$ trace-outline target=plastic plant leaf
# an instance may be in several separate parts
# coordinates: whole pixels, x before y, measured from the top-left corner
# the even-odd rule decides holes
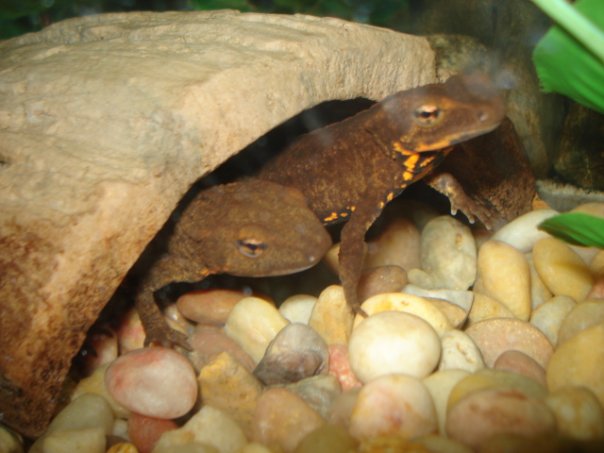
[[[576,212],[557,215],[546,220],[541,223],[538,228],[550,234],[571,244],[575,245],[591,247],[604,248],[604,218],[598,217],[583,213]]]
[[[533,52],[533,59],[542,88],[548,92],[554,91],[563,94],[592,109],[604,114],[604,0],[580,0],[572,5],[563,0],[532,0],[557,22],[543,37]]]

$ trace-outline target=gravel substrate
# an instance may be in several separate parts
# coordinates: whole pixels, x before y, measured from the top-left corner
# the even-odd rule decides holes
[[[362,307],[369,317],[354,317],[345,303],[341,286],[327,286],[318,297],[297,294],[280,303],[221,289],[187,294],[166,312],[173,326],[188,334],[194,350],[191,354],[159,347],[142,348],[143,334],[137,315],[130,313],[117,330],[97,338],[97,355],[89,364],[91,374],[77,385],[71,402],[53,421],[46,434],[36,441],[31,452],[85,451],[90,452],[386,452],[554,451],[603,448],[604,428],[604,250],[573,248],[537,230],[535,225],[556,212],[545,208],[522,216],[491,235],[481,230],[474,231],[450,216],[418,215],[398,220],[368,247],[370,270],[359,291],[368,296]],[[20,439],[0,427],[0,451],[22,452]],[[604,216],[604,204],[593,203],[576,209]]]

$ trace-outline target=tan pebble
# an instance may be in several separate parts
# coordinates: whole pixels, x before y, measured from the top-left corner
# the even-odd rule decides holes
[[[254,371],[255,376],[266,385],[272,385],[292,383],[317,374],[327,372],[329,355],[327,344],[317,332],[305,324],[294,323],[289,324],[280,331],[268,346],[264,356]]]
[[[176,304],[179,310],[186,318],[201,324],[222,325],[225,323],[233,307],[242,299],[247,296],[239,291],[220,289],[211,289],[213,290],[195,291],[184,294],[178,298]]]
[[[139,453],[139,451],[135,446],[134,444],[125,442],[121,442],[116,444],[115,444],[108,449],[106,453]]]
[[[312,312],[309,322],[309,326],[313,328],[325,341],[328,345],[335,344],[347,344],[351,332],[353,319],[353,314],[345,299],[342,287],[338,285],[331,285],[322,291]]]
[[[479,349],[470,337],[460,330],[451,330],[441,335],[442,352],[440,362],[438,366],[438,370],[457,369],[465,370],[471,372],[485,367],[484,363]]]
[[[251,435],[255,408],[258,399],[262,391],[262,384],[251,373],[231,356],[226,352],[220,354],[200,371],[198,378],[199,384],[202,391],[202,398],[204,403],[223,411],[239,424],[248,437]]]
[[[436,307],[424,298],[404,293],[386,293],[374,296],[364,302],[361,307],[368,316],[388,311],[394,311],[412,314],[422,319],[432,326],[437,333],[441,335],[452,328],[452,327],[445,315]],[[365,318],[360,315],[356,315],[354,322],[355,329]]]
[[[282,388],[270,388],[263,393],[259,399],[256,407],[253,430],[253,440],[261,443],[273,451],[293,452],[304,437],[325,423],[324,419],[301,398],[292,392]]]
[[[142,453],[151,452],[153,448],[163,433],[172,430],[177,429],[178,425],[172,420],[154,418],[132,413],[128,419],[127,432],[127,437],[136,447]]]
[[[189,442],[185,444],[180,444],[176,446],[168,445],[162,446],[154,449],[152,453],[215,453],[222,453],[219,450],[212,446],[205,443],[195,442]]]
[[[318,298],[313,296],[304,294],[299,294],[291,296],[284,300],[279,307],[279,311],[283,317],[292,323],[296,322],[306,324],[308,324],[313,310]]]
[[[491,297],[479,292],[474,292],[474,298],[472,307],[468,315],[468,326],[485,320],[496,318],[514,318],[514,314],[504,305]]]
[[[471,449],[461,443],[443,436],[436,435],[432,434],[433,435],[427,435],[416,438],[413,441],[414,444],[418,444],[426,448],[428,453],[472,453]],[[416,452],[413,450],[408,453]]]
[[[561,434],[570,438],[583,440],[600,439],[604,439],[604,411],[597,398],[589,389],[582,387],[564,387],[553,392],[547,396],[545,401],[552,411],[557,419],[558,429]]]
[[[253,360],[236,341],[226,335],[223,329],[215,326],[203,325],[198,325],[189,341],[193,351],[189,354],[189,358],[197,371],[198,371],[210,362],[219,354],[223,352],[227,352],[244,367],[251,372],[252,372],[256,365]]]
[[[295,383],[285,385],[285,388],[291,391],[302,398],[305,402],[325,419],[329,417],[333,403],[341,393],[341,388],[336,378],[330,375],[318,375],[312,377],[306,378]]]
[[[414,281],[410,272],[409,277],[411,283],[427,288],[444,288],[460,290],[466,290],[473,284],[476,276],[476,247],[474,239],[469,228],[450,216],[439,216],[429,221],[421,232],[421,269],[429,276],[429,281]]]
[[[476,450],[483,443],[492,436],[500,433],[517,434],[529,437],[555,433],[556,423],[555,417],[543,401],[530,397],[517,390],[509,389],[489,389],[470,393],[451,407],[448,413],[446,424],[446,429],[448,436]]]
[[[439,433],[445,434],[445,425],[448,401],[451,390],[456,386],[458,382],[469,375],[469,371],[450,369],[448,370],[440,370],[433,373],[423,379],[423,383],[431,394],[437,414]]]
[[[319,427],[307,435],[300,443],[295,450],[295,453],[348,453],[355,450],[356,444],[355,440],[351,437],[345,429],[340,426],[330,424],[326,424]]]
[[[552,345],[556,345],[558,341],[558,335],[561,325],[568,314],[576,304],[574,300],[567,296],[556,296],[541,305],[532,313],[530,322],[547,336]]]
[[[234,453],[240,450],[247,442],[244,434],[238,424],[224,412],[209,405],[205,405],[180,428],[165,432],[159,439],[153,452],[184,451],[187,445],[198,443],[198,444],[211,446],[219,452]]]
[[[586,297],[587,300],[591,299],[604,300],[604,276],[600,275],[595,277],[594,283],[590,291]]]
[[[114,399],[109,393],[105,384],[105,374],[109,365],[105,365],[96,369],[93,374],[79,381],[76,387],[72,393],[71,398],[73,400],[84,394],[89,393],[96,394],[104,398],[110,405],[114,413],[121,418],[128,418],[130,411]]]
[[[538,225],[543,221],[557,214],[557,212],[551,209],[537,209],[529,212],[518,217],[502,227],[493,235],[492,239],[498,241],[503,242],[513,247],[523,253],[529,252],[538,240],[548,236],[548,234],[538,229]]]
[[[584,441],[574,440],[564,437],[559,434],[545,434],[535,437],[536,436],[527,437],[522,435],[508,433],[510,434],[500,434],[493,436],[480,446],[479,453],[499,453],[503,452],[518,453],[553,453],[597,452],[604,451],[604,440],[592,441]]]
[[[523,375],[512,372],[485,368],[467,376],[457,382],[457,384],[451,389],[447,403],[448,412],[459,401],[472,393],[488,389],[507,390],[512,390],[520,392],[528,397],[540,400],[546,396],[547,392],[546,388],[541,384],[534,380]]]
[[[530,271],[531,287],[531,302],[533,311],[553,297],[553,294],[549,290],[539,275],[534,265],[531,252],[525,255],[529,264]]]
[[[0,450],[4,453],[24,453],[23,440],[18,434],[13,432],[3,425],[0,425]]]
[[[56,431],[42,436],[30,450],[33,453],[42,452],[46,453],[63,452],[71,452],[104,453],[106,450],[106,437],[102,427],[90,427],[63,431]]]
[[[452,328],[459,328],[464,324],[468,317],[469,311],[465,311],[459,306],[447,300],[427,298],[426,300],[444,314]]]
[[[83,373],[87,376],[93,373],[96,368],[107,365],[117,358],[118,354],[118,341],[117,334],[111,330],[108,326],[103,326],[101,329],[92,331],[88,333],[84,351],[91,351],[83,357]]]
[[[515,350],[509,350],[502,353],[496,360],[493,366],[494,369],[499,370],[514,372],[530,378],[544,386],[546,385],[545,369],[533,359],[522,352]]]
[[[337,243],[332,245],[325,255],[323,260],[332,271],[337,275],[339,275],[339,253],[340,245],[341,244]]]
[[[604,250],[600,250],[592,259],[589,266],[591,272],[595,277],[600,278],[604,277]]]
[[[197,399],[198,388],[194,369],[188,360],[176,351],[162,347],[150,347],[128,353],[121,356],[108,367],[105,377],[107,389],[114,399],[131,411],[152,417],[163,418],[175,418],[183,415],[191,409]]]
[[[407,273],[403,268],[393,265],[382,266],[365,270],[360,280],[358,288],[358,297],[360,301],[364,301],[369,298],[378,294],[394,292],[400,291],[407,284]]]
[[[604,346],[604,322],[590,327],[575,335],[559,345],[553,355],[546,370],[547,381],[550,391],[555,391],[565,386],[584,386],[591,390],[598,397],[600,404],[604,407]]]
[[[553,351],[553,347],[545,335],[533,325],[527,322],[511,318],[493,318],[470,325],[466,332],[474,341],[480,350],[486,365],[491,368],[498,356],[506,350],[519,350],[538,362],[542,367],[546,367]]]
[[[594,325],[604,322],[604,301],[595,301],[585,301],[575,305],[562,322],[559,331],[558,340],[558,344],[561,344],[580,332]]]
[[[349,433],[358,440],[362,440],[378,436],[394,435],[409,438],[437,432],[437,416],[431,396],[424,384],[419,379],[403,374],[391,374],[376,379],[365,385],[360,391],[351,415]]]
[[[555,295],[565,295],[571,297],[578,302],[582,301],[589,292],[593,284],[593,280],[588,267],[578,255],[567,245],[561,241],[553,238],[545,238],[537,242],[533,250],[533,259],[538,273],[543,281],[551,292]]]
[[[143,348],[145,339],[145,332],[141,321],[137,311],[133,308],[123,317],[117,330],[119,349],[121,355],[131,351]]]
[[[432,327],[424,320],[414,315],[402,312],[386,311],[370,316],[363,321],[354,329],[349,342],[349,355],[351,367],[358,379],[366,383],[380,376],[392,373],[403,373],[417,377],[424,377],[437,366],[441,351],[440,339]]]
[[[604,217],[604,203],[600,202],[588,202],[577,206],[570,211],[573,212],[581,212],[589,214],[600,217]]]
[[[486,294],[504,305],[513,313],[516,318],[523,320],[528,320],[531,312],[531,300],[530,271],[528,263],[524,255],[513,247],[505,243],[491,240],[484,243],[478,251],[478,273],[481,280],[482,288]]]
[[[262,299],[254,297],[246,297],[238,302],[233,308],[224,327],[225,333],[239,344],[247,354],[251,356],[255,363],[258,363],[262,358],[269,344],[281,329],[289,323],[278,311],[274,305]]]
[[[384,230],[380,232],[378,237],[368,242],[365,263],[365,268],[394,265],[406,270],[414,268],[420,267],[420,234],[417,228],[410,220],[398,217],[389,222]]]
[[[346,391],[350,389],[362,386],[362,384],[351,369],[348,351],[348,347],[345,345],[339,345],[335,344],[329,346],[329,373],[337,378],[342,390]]]
[[[348,429],[350,424],[350,418],[360,391],[360,387],[357,387],[344,392],[337,396],[332,405],[330,414],[328,418],[329,423],[345,427],[343,428]]]

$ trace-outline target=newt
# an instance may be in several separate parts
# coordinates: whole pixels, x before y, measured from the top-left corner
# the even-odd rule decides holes
[[[347,221],[341,231],[339,259],[340,277],[347,302],[353,311],[362,314],[357,294],[365,253],[365,233],[380,214],[384,206],[408,186],[426,176],[443,161],[456,144],[494,130],[505,116],[504,103],[499,91],[485,75],[475,73],[450,77],[445,83],[436,83],[398,92],[351,117],[303,135],[271,160],[258,172],[257,177],[299,189],[307,199],[310,207],[325,224]],[[462,209],[469,219],[478,218],[488,224],[488,218],[483,209],[460,191],[451,191],[454,205]]]
[[[236,276],[257,277],[284,275],[304,270],[316,264],[323,256],[331,245],[331,238],[316,215],[310,210],[304,197],[297,189],[280,185],[276,183],[251,178],[232,183],[214,186],[202,191],[185,207],[168,240],[166,252],[154,263],[141,282],[134,300],[146,333],[145,345],[156,343],[180,346],[190,350],[186,335],[169,328],[156,302],[157,291],[174,282],[197,282],[212,274],[225,273]]]

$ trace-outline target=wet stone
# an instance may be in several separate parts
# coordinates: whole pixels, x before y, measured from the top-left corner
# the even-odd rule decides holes
[[[293,323],[281,330],[269,345],[264,356],[255,369],[253,374],[266,385],[291,383],[327,371],[329,354],[327,345],[320,335],[305,324]]]
[[[243,292],[223,289],[214,289],[203,291],[195,291],[184,294],[178,298],[176,305],[184,317],[200,324],[224,325],[233,307],[242,299],[246,296]]]
[[[189,357],[196,370],[199,370],[209,363],[219,354],[223,352],[227,352],[244,367],[251,372],[255,368],[255,364],[251,357],[234,340],[227,336],[223,329],[218,327],[205,325],[198,325],[195,330],[189,341],[193,351],[189,353]]]

